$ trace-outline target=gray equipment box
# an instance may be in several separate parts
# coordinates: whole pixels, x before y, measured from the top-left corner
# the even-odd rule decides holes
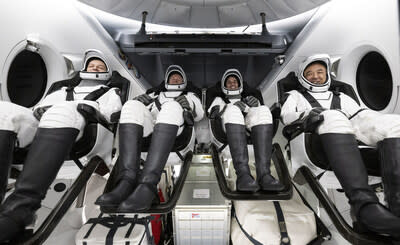
[[[179,199],[173,213],[173,223],[175,244],[180,245],[201,245],[205,244],[210,245],[216,245],[229,244],[231,216],[231,201],[225,199],[220,192],[216,178],[214,169],[210,155],[194,155],[192,163],[186,181]]]

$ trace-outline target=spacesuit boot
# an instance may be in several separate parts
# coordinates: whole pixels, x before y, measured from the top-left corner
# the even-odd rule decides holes
[[[248,154],[246,134],[246,130],[244,125],[227,123],[225,124],[227,139],[231,154],[233,163],[237,177],[236,184],[236,188],[238,191],[255,192],[259,190],[259,186],[250,173],[250,169],[248,164],[249,160]]]
[[[385,198],[388,204],[389,210],[396,216],[400,217],[400,138],[386,138],[378,143],[378,146],[380,158],[381,170],[383,181]]]
[[[366,228],[374,232],[388,234],[394,237],[398,237],[400,233],[400,218],[394,215],[380,203],[377,197],[368,184],[368,179],[367,172],[360,154],[355,137],[351,134],[326,133],[320,135],[323,148],[327,156],[329,163],[345,192],[351,206],[359,223]]]
[[[39,128],[32,143],[24,165],[24,168],[15,185],[15,191],[6,199],[1,208],[0,217],[0,243],[14,238],[24,230],[25,226],[33,222],[35,211],[40,208],[41,200],[44,198],[49,187],[54,180],[61,166],[71,149],[80,130],[73,128]]]
[[[117,206],[131,194],[137,185],[137,181],[140,169],[140,163],[141,145],[143,134],[143,126],[131,123],[124,123],[119,125],[119,148],[120,156],[117,164],[118,172],[116,180],[117,186],[110,192],[102,195],[96,200],[95,204],[102,206]]]
[[[262,190],[271,191],[280,191],[284,189],[283,185],[271,175],[270,167],[271,161],[272,148],[273,126],[272,124],[264,124],[260,125],[252,126],[251,133],[251,138],[253,142],[254,151],[255,157],[255,161],[257,176],[257,181]]]
[[[0,161],[1,159],[0,166],[0,204],[3,200],[4,196],[5,195],[8,182],[8,175],[11,164],[12,164],[13,154],[16,138],[16,133],[12,131],[4,130],[0,130]]]
[[[160,179],[163,170],[173,146],[179,127],[176,125],[160,123],[155,125],[151,141],[151,143],[144,166],[142,173],[139,178],[139,184],[131,195],[119,205],[118,211],[123,212],[141,212],[150,209],[152,203],[159,203],[157,185]]]

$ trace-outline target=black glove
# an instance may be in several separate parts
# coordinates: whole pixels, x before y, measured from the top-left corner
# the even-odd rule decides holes
[[[247,96],[244,100],[246,104],[250,107],[256,107],[260,104],[259,103],[258,99],[253,96]]]
[[[194,120],[193,113],[191,111],[185,110],[184,109],[183,114],[184,123],[189,126],[193,126],[194,124]]]
[[[304,132],[315,132],[316,128],[321,124],[324,119],[323,115],[320,115],[321,110],[319,113],[318,110],[313,111],[312,109],[309,114],[305,119],[303,123]]]
[[[209,116],[210,119],[215,119],[219,117],[220,115],[219,116],[220,112],[220,106],[218,105],[214,106],[211,109]]]
[[[191,108],[189,102],[186,97],[187,96],[181,95],[177,97],[176,96],[175,101],[179,103],[183,109],[190,111],[191,111]]]
[[[134,98],[133,99],[133,100],[137,100],[141,102],[146,106],[147,106],[154,101],[153,98],[152,98],[147,94],[142,94]]]
[[[39,121],[40,121],[40,120],[43,115],[51,106],[46,106],[42,107],[39,107],[34,110],[33,114],[35,118]]]
[[[246,103],[245,103],[241,101],[238,101],[233,104],[235,105],[243,112],[244,112],[247,106]]]

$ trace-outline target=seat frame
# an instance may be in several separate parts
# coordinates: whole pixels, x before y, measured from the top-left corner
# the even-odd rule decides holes
[[[116,123],[109,123],[101,116],[97,110],[85,104],[78,104],[77,110],[83,115],[87,123],[84,130],[83,135],[75,144],[66,160],[73,160],[81,170],[79,175],[72,184],[70,188],[66,191],[47,217],[35,232],[29,229],[25,230],[23,236],[18,237],[16,241],[11,241],[11,244],[41,244],[49,237],[68,210],[74,201],[85,188],[86,184],[89,179],[99,166],[106,165],[104,159],[105,155],[96,156],[96,152],[99,148],[96,146],[102,145],[101,136],[112,137],[116,131]],[[123,104],[126,101],[129,93],[130,81],[123,77],[115,70],[112,75],[113,82],[108,84],[109,87],[118,87],[121,91],[121,100]],[[47,93],[48,94],[60,88],[69,84],[75,84],[79,78],[79,72],[73,78],[54,83],[49,89]],[[29,148],[20,148],[15,151],[19,154],[16,159],[22,160],[25,158]],[[88,159],[85,165],[78,159],[86,155]],[[111,149],[110,155],[113,153]],[[109,148],[112,149],[112,144]],[[83,198],[80,200],[83,202]]]
[[[289,158],[292,164],[292,168],[295,182],[300,185],[308,184],[311,189],[341,235],[348,241],[353,244],[394,244],[394,240],[388,237],[370,232],[368,234],[357,231],[357,224],[355,223],[353,228],[347,223],[335,206],[333,202],[328,196],[324,188],[320,183],[321,174],[330,169],[325,154],[315,154],[315,151],[322,152],[319,135],[312,133],[305,133],[304,124],[301,122],[291,125],[284,126],[282,133],[288,141],[286,148]],[[369,175],[380,176],[377,152],[376,148],[367,146],[360,144],[359,148]],[[284,92],[296,89],[300,86],[294,73],[290,73],[277,83],[278,87],[278,94],[280,103],[283,104],[285,100]],[[333,80],[330,89],[347,94],[354,99],[359,105],[359,101],[351,85],[341,82]]]

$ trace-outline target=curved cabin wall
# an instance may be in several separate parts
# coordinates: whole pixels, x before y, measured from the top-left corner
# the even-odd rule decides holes
[[[399,23],[399,9],[398,2],[394,0],[383,1],[377,0],[364,1],[360,0],[337,0],[320,7],[311,20],[294,41],[286,54],[286,62],[281,66],[273,70],[265,79],[263,85],[264,89],[263,94],[269,105],[277,100],[276,89],[276,82],[285,76],[291,71],[297,71],[298,63],[314,53],[328,53],[336,61],[337,69],[336,74],[338,80],[351,84],[361,98],[361,104],[383,112],[400,113],[400,107],[398,103],[400,80],[400,70],[398,69],[400,62]],[[364,57],[372,52],[376,52],[388,63],[388,68],[377,69],[375,76],[364,74],[364,78],[369,77],[370,79],[360,81],[357,88],[357,72]],[[381,102],[377,101],[373,102],[372,91],[367,92],[375,87],[383,87],[380,93],[374,96],[384,96]],[[390,90],[390,76],[392,80],[392,87]],[[361,68],[364,73],[368,70]],[[380,62],[376,60],[372,61],[368,62]],[[390,69],[390,75],[386,74]]]
[[[82,64],[83,52],[88,49],[97,49],[102,51],[113,69],[118,71],[132,82],[131,91],[131,96],[142,93],[145,87],[142,82],[136,79],[131,71],[127,69],[125,61],[118,56],[118,47],[101,25],[89,12],[82,8],[82,4],[74,1],[63,1],[41,0],[34,1],[14,0],[16,1],[0,1],[0,22],[5,24],[0,25],[0,32],[2,36],[0,51],[0,62],[1,100],[9,100],[28,107],[32,106],[44,96],[43,86],[47,90],[53,82],[70,77],[74,71],[80,71]],[[34,50],[35,53],[29,54],[26,48],[27,40],[31,40],[38,45],[39,50]],[[26,58],[26,62],[19,59],[23,56]],[[33,88],[38,91],[29,90],[28,87]],[[28,62],[30,58],[35,64]],[[41,57],[43,63],[39,62]]]

